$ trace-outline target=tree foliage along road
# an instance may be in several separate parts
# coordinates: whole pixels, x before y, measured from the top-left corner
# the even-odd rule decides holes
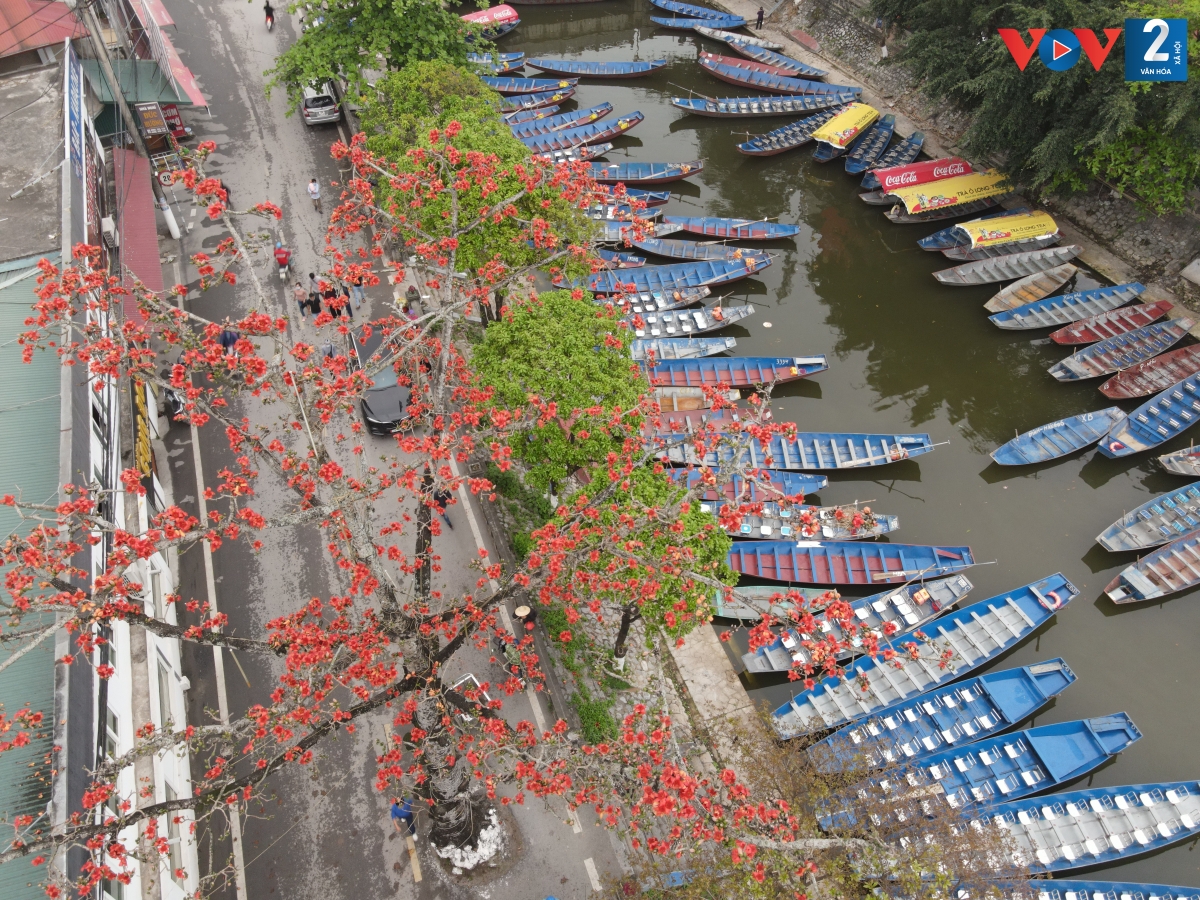
[[[561,504],[523,563],[508,572],[491,558],[442,560],[431,545],[441,529],[430,511],[439,492],[471,492],[487,503],[492,484],[460,473],[472,458],[484,457],[506,471],[524,435],[554,424],[559,410],[526,397],[508,406],[464,352],[464,313],[496,290],[526,289],[533,270],[588,251],[568,245],[532,198],[549,191],[582,208],[598,199],[585,167],[506,161],[461,143],[467,131],[452,120],[406,153],[402,164],[370,152],[361,136],[331,152],[354,165],[328,227],[326,282],[399,280],[406,264],[385,258],[384,241],[399,241],[432,300],[418,320],[384,314],[369,325],[387,337],[378,354],[361,369],[351,366],[344,348],[350,327],[326,310],[315,323],[338,341],[330,356],[294,332],[254,270],[255,255],[271,251],[243,221],[281,216],[273,203],[232,211],[220,180],[204,175],[204,161],[216,145],[203,142],[177,178],[230,234],[212,253],[193,256],[204,285],[248,279],[255,306],[235,320],[216,323],[185,308],[182,284],[163,296],[133,287],[139,317],[124,318],[121,280],[96,268],[95,248],[80,247],[63,269],[42,261],[36,306],[20,339],[26,356],[49,351],[94,380],[137,380],[184,394],[179,420],[224,435],[233,456],[208,489],[206,522],[175,505],[154,515],[141,534],[121,528],[106,510],[144,491],[137,471],[127,469],[113,498],[81,485],[66,485],[54,506],[4,496],[26,526],[2,545],[6,572],[3,628],[15,640],[51,613],[75,636],[64,665],[95,665],[98,628],[129,626],[198,645],[220,645],[277,657],[283,673],[239,720],[162,732],[143,722],[131,752],[98,765],[80,808],[62,823],[19,817],[0,865],[29,857],[35,865],[71,846],[87,846],[90,860],[75,884],[48,883],[51,897],[107,880],[128,880],[130,860],[170,852],[159,833],[167,816],[185,827],[209,817],[243,816],[277,771],[310,765],[325,739],[373,714],[388,717],[394,739],[376,761],[380,792],[420,792],[432,806],[435,841],[471,837],[454,832],[463,805],[560,798],[572,806],[592,805],[606,824],[635,828],[652,852],[669,857],[707,847],[761,880],[753,847],[772,847],[794,867],[775,877],[800,892],[812,853],[872,846],[893,860],[886,829],[872,835],[813,839],[811,815],[773,794],[753,795],[732,768],[711,776],[675,747],[668,715],[642,706],[621,722],[618,739],[581,747],[561,720],[544,731],[503,712],[503,698],[522,689],[515,677],[479,690],[450,690],[440,676],[445,665],[468,645],[484,650],[501,635],[497,607],[528,592],[565,602],[583,628],[597,615],[592,593],[618,604],[677,593],[685,608],[662,610],[662,624],[677,635],[706,617],[703,601],[724,578],[718,542],[684,488],[668,488],[635,417],[595,418],[611,445],[586,487]],[[144,561],[157,552],[238,544],[258,553],[270,536],[302,527],[318,527],[340,577],[336,592],[320,598],[299,590],[288,608],[251,635],[227,634],[228,619],[194,597],[171,597],[182,625],[157,617],[146,599]],[[162,802],[117,793],[116,775],[136,760],[184,743],[197,766],[193,795]],[[367,438],[357,409],[363,392],[387,366],[411,389],[413,426],[383,454]],[[1,753],[27,740],[47,711],[3,712]],[[765,421],[761,402],[744,411],[739,428],[718,438],[738,444],[785,429]],[[458,255],[464,238],[477,232],[496,234],[498,258],[482,252],[468,270]],[[453,595],[430,588],[432,570],[462,565],[469,590]],[[759,471],[731,465],[709,473],[696,492],[731,479],[760,480]],[[84,560],[104,532],[114,547],[96,578]],[[516,240],[537,250],[535,260],[511,266],[502,251]],[[541,685],[531,637],[518,638],[532,684]],[[935,864],[922,843],[904,852],[917,873]],[[641,414],[653,424],[659,414],[650,394],[637,398]],[[602,318],[607,314],[587,298],[559,295]],[[724,516],[762,509],[738,497]],[[241,335],[230,353],[219,340],[226,327]]]
[[[1080,189],[1092,175],[1133,193],[1156,213],[1177,212],[1186,205],[1188,193],[1200,182],[1200,79],[1177,83],[1126,83],[1124,79],[1124,41],[1120,37],[1098,72],[1082,54],[1078,64],[1063,72],[1049,71],[1036,56],[1021,72],[997,32],[998,28],[1015,28],[1028,43],[1028,29],[1089,28],[1104,42],[1104,28],[1122,27],[1125,17],[1187,17],[1192,24],[1189,45],[1192,60],[1200,50],[1195,24],[1200,21],[1200,0],[1154,0],[1144,3],[1072,0],[1004,2],[1000,0],[872,0],[875,13],[912,32],[899,60],[912,69],[932,98],[948,100],[972,114],[972,122],[962,141],[970,154],[1001,161],[1005,170],[1034,187]]]

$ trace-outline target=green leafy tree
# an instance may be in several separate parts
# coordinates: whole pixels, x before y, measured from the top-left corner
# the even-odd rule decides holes
[[[1084,57],[1067,72],[1051,72],[1035,56],[1021,72],[997,33],[998,27],[1016,28],[1027,41],[1029,28],[1091,28],[1103,41],[1103,29],[1121,26],[1126,16],[1194,16],[1198,0],[1163,0],[1142,4],[1127,4],[1110,0],[1049,0],[1045,2],[1004,2],[997,0],[873,0],[875,13],[911,31],[899,61],[911,68],[931,96],[949,101],[973,115],[963,141],[968,153],[1000,163],[1015,179],[1039,188],[1082,187],[1089,175],[1118,181],[1156,212],[1178,210],[1200,176],[1200,88],[1193,82],[1129,85],[1124,80],[1121,37],[1098,72]]]
[[[466,64],[468,51],[486,46],[476,36],[474,46],[467,37],[479,33],[480,27],[463,22],[458,14],[446,8],[437,0],[353,0],[349,2],[323,2],[311,11],[302,3],[289,3],[289,11],[303,10],[306,27],[300,38],[279,56],[274,67],[264,74],[270,76],[268,91],[276,87],[286,88],[291,105],[299,107],[304,86],[340,78],[345,80],[353,97],[369,90],[369,74],[404,68],[418,62],[434,59]]]
[[[473,355],[480,382],[493,390],[494,406],[510,410],[522,409],[538,421],[512,439],[513,456],[525,466],[527,482],[546,492],[577,469],[588,469],[622,447],[610,424],[614,417],[629,417],[631,429],[637,427],[639,403],[649,386],[628,354],[628,332],[615,327],[615,320],[578,292],[554,291],[515,301],[500,320],[489,327]]]

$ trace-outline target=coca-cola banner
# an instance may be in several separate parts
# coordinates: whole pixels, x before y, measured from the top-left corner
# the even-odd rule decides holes
[[[881,185],[881,190],[885,193],[889,193],[896,188],[913,186],[943,179],[972,173],[972,166],[966,161],[957,157],[949,157],[930,161],[876,170],[875,174]]]
[[[505,24],[519,18],[518,12],[512,7],[506,4],[502,4],[491,8],[470,13],[460,16],[465,21],[487,25],[492,24]]]

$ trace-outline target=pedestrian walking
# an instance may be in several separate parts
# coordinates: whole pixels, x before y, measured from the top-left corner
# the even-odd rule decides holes
[[[443,488],[434,492],[433,499],[437,511],[449,527],[453,530],[453,525],[448,517],[447,508],[452,500],[452,495],[450,491]]]
[[[411,799],[407,797],[399,798],[393,797],[390,810],[390,815],[395,831],[407,835],[415,835],[414,812]]]
[[[231,190],[223,180],[219,180],[219,187],[224,190],[226,195],[225,202],[227,209],[232,208],[232,195]]]
[[[355,275],[350,282],[350,294],[354,304],[355,309],[361,308],[361,303],[365,300],[365,293],[363,285],[364,278],[360,275]]]
[[[321,303],[319,283],[314,272],[309,274],[308,295],[308,305],[314,317],[319,316],[322,310]]]
[[[756,28],[757,30],[761,30],[764,21],[764,17],[765,13],[764,9],[761,5],[757,11]]]
[[[321,215],[322,212],[320,186],[317,178],[313,178],[308,185],[307,190],[316,211]]]
[[[302,321],[306,323],[309,298],[309,293],[300,281],[297,281],[293,290],[293,296],[298,305]]]
[[[219,340],[220,344],[224,348],[226,355],[235,355],[234,348],[240,337],[238,333],[231,329],[227,328],[222,331]]]
[[[527,605],[521,605],[515,608],[514,612],[517,622],[518,638],[522,637],[531,633],[536,622],[536,611]]]

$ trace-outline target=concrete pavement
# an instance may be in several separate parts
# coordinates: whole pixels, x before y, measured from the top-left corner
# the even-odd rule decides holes
[[[360,900],[379,897],[454,898],[480,894],[496,900],[586,897],[593,889],[592,878],[620,872],[608,833],[590,822],[570,824],[562,807],[551,813],[535,802],[514,810],[519,858],[500,875],[475,876],[466,884],[447,876],[424,841],[417,841],[423,880],[414,885],[408,853],[387,816],[387,800],[374,791],[374,759],[389,732],[387,715],[360,721],[356,733],[326,743],[312,766],[279,774],[273,781],[274,796],[246,823],[243,841],[247,897],[262,900],[277,894],[292,900]],[[199,139],[218,142],[208,169],[231,189],[234,209],[267,199],[282,206],[284,219],[271,225],[294,252],[293,273],[321,272],[324,224],[306,197],[308,179],[319,177],[326,199],[335,196],[336,166],[327,148],[339,135],[335,126],[309,127],[296,115],[288,117],[282,92],[266,99],[262,73],[299,31],[290,17],[280,14],[273,33],[266,32],[258,5],[201,1],[171,10],[178,24],[177,45],[210,101],[213,115],[186,114]],[[235,634],[261,636],[263,622],[297,607],[299,597],[330,595],[342,589],[317,528],[268,535],[259,555],[228,543],[212,559],[215,592]],[[455,527],[435,539],[435,549],[446,561],[436,587],[454,595],[468,590],[477,575],[456,562],[478,559],[478,543],[490,540],[477,513],[456,505],[449,513]],[[180,189],[176,214],[187,231],[179,245],[163,242],[168,283],[195,281],[196,273],[185,262],[192,253],[213,249],[225,232],[190,205]],[[223,657],[228,706],[233,717],[264,697],[280,673],[276,660],[243,655]],[[166,438],[177,502],[194,511],[198,489],[189,428],[175,424]],[[192,649],[188,657],[190,719],[207,722],[218,705],[212,652]],[[212,318],[241,315],[257,302],[245,285],[223,286],[188,299],[190,309]],[[279,284],[271,259],[266,255],[256,268],[275,293],[275,313],[288,315],[293,338],[314,339],[315,329],[301,325],[288,288]],[[196,551],[180,558],[180,592],[186,597],[205,597],[208,586],[202,555]],[[200,434],[202,468],[209,477],[232,460],[223,436],[210,428]],[[495,678],[485,654],[471,649],[455,658],[448,674]],[[519,695],[506,701],[507,716],[536,719],[528,697]],[[390,288],[381,286],[368,293],[368,307],[382,312],[390,301]],[[369,438],[378,454],[394,449],[388,439]],[[259,506],[271,512],[271,496],[262,497]],[[223,895],[236,897],[231,883]]]

